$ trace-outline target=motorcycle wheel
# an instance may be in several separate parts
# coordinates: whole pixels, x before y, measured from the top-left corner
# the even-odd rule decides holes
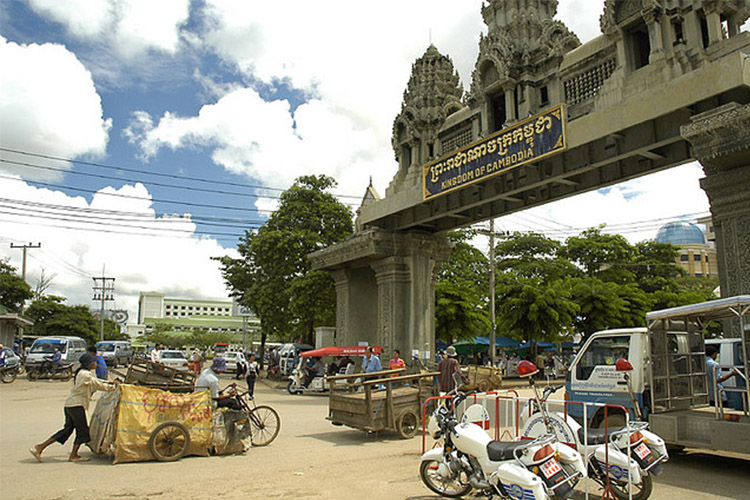
[[[290,380],[288,385],[287,388],[288,392],[293,395],[298,394],[302,392],[298,387],[295,381],[291,380]]]
[[[36,369],[32,368],[27,370],[27,379],[31,381],[36,380],[39,378],[39,371]]]
[[[632,491],[633,493],[632,498],[634,500],[646,500],[651,494],[653,487],[652,476],[644,473],[640,484],[632,484]],[[619,482],[610,477],[610,488],[615,497],[619,500],[629,500],[628,482]],[[606,485],[606,480],[602,474],[595,476],[598,482],[604,486]]]
[[[73,376],[73,371],[71,367],[69,367],[64,371],[62,376],[61,379],[62,381],[66,381],[70,380]]]
[[[2,373],[2,382],[5,383],[9,383],[13,382],[16,378],[18,373],[18,369],[16,368],[8,368],[10,369],[5,369]]]
[[[438,474],[437,469],[441,462],[436,460],[430,460],[428,461],[423,461],[420,466],[420,476],[424,484],[432,491],[442,496],[453,498],[457,498],[467,494],[472,488],[470,485],[460,480],[460,476],[455,476],[449,479],[444,479]]]

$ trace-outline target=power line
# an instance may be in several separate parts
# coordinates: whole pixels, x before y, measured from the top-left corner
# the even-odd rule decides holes
[[[0,202],[32,207],[38,207],[56,210],[118,216],[127,217],[138,217],[146,219],[153,219],[156,217],[155,212],[133,212],[105,209],[100,209],[88,207],[79,207],[68,205],[58,205],[32,201],[0,197]],[[240,224],[261,224],[265,221],[222,217],[212,217],[194,213],[190,213],[190,219],[194,221],[205,221],[226,222]],[[164,215],[170,215],[165,213]]]
[[[78,160],[50,155],[19,150],[10,148],[0,147],[0,151],[10,152],[16,154],[58,161],[63,161],[74,164],[85,165],[104,169],[131,172],[146,175],[183,180],[187,180],[211,184],[224,185],[237,187],[268,190],[271,191],[284,192],[286,189],[239,183],[228,181],[164,173],[160,172],[148,172],[136,169],[114,165]],[[339,194],[332,194],[339,198],[350,198],[359,200],[362,196]]]

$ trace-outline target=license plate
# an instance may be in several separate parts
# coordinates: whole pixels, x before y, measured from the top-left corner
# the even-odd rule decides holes
[[[562,470],[558,462],[554,457],[541,465],[541,469],[543,474],[545,478],[549,479],[556,474],[562,472]]]
[[[635,450],[635,452],[639,458],[643,460],[651,454],[650,450],[645,444],[641,443]]]

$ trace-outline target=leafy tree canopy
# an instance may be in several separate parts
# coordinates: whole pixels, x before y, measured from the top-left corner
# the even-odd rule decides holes
[[[247,231],[238,244],[239,260],[227,256],[218,258],[224,280],[240,303],[254,311],[261,320],[263,339],[269,333],[280,338],[304,337],[308,342],[312,341],[313,327],[334,324],[335,292],[332,280],[328,274],[311,270],[307,254],[344,240],[352,233],[352,212],[327,191],[337,185],[331,177],[321,176],[300,176],[293,186],[281,195],[279,207],[257,232]]]
[[[0,304],[11,311],[19,311],[25,300],[31,299],[33,294],[31,288],[21,277],[16,274],[16,269],[4,261],[0,261]]]
[[[465,241],[473,235],[468,232],[455,232],[448,235],[449,239],[455,243],[450,259],[440,270],[435,288],[436,304],[436,337],[450,343],[454,339],[462,339],[486,334],[490,327],[488,312],[489,296],[489,262],[482,252]]]

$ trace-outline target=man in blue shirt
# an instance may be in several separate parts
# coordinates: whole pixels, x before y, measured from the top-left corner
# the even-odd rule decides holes
[[[92,354],[97,360],[96,373],[97,378],[105,380],[109,379],[108,378],[108,369],[105,361],[102,354],[98,352],[95,346],[88,347],[88,352]]]
[[[727,396],[721,383],[738,374],[737,370],[732,370],[729,374],[722,376],[720,366],[716,359],[718,355],[718,348],[712,345],[708,345],[706,348],[706,369],[708,381],[708,387],[709,403],[714,406],[716,399],[714,395],[714,380],[716,380],[716,384],[721,395],[721,402],[722,406],[725,406],[727,401]]]
[[[367,355],[363,359],[362,368],[365,373],[369,373],[383,370],[379,357],[375,355],[372,347],[367,347]]]

